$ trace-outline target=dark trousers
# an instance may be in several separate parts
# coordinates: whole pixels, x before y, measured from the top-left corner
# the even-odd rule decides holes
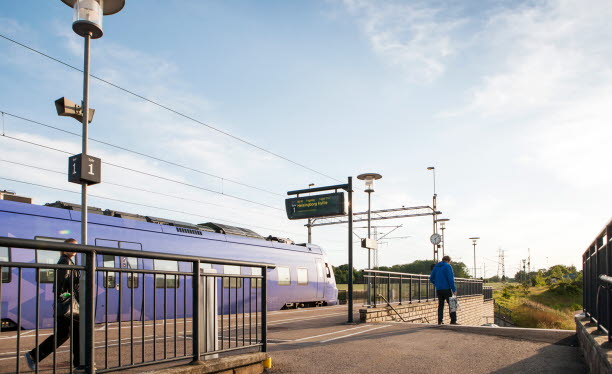
[[[59,347],[67,341],[70,337],[70,318],[61,315],[57,320],[57,325],[56,336],[52,335],[45,339],[38,347],[33,349],[30,353],[33,360],[36,361],[36,354],[38,350],[38,361],[40,362],[54,351],[54,338],[57,342],[56,347]],[[72,345],[73,357],[73,366],[79,366],[80,347],[79,340],[79,320],[73,319],[72,329],[73,337]]]
[[[441,323],[443,320],[444,305],[445,301],[449,304],[449,298],[453,295],[451,289],[444,289],[440,290],[437,290],[437,296],[439,301],[438,308],[438,323]],[[457,319],[456,312],[450,312],[451,323],[456,323]],[[450,310],[450,304],[449,306],[449,312]]]

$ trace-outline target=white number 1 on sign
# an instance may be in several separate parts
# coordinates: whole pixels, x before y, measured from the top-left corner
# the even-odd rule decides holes
[[[93,164],[89,164],[89,173],[87,174],[91,175],[94,175],[93,170]]]

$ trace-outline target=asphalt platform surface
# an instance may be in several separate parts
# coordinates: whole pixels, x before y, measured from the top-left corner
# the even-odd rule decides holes
[[[267,373],[509,373],[587,373],[588,369],[571,331],[542,331],[534,329],[490,328],[459,326],[398,323],[393,322],[364,324],[360,323],[347,324],[347,306],[333,306],[329,307],[268,312],[268,350],[274,366]],[[152,359],[189,357],[191,350],[191,320],[178,320],[158,321],[154,329],[151,320],[145,324],[124,322],[120,327],[115,323],[98,327],[96,333],[96,360],[98,368],[113,367],[119,364],[126,365]],[[20,333],[19,355],[17,360],[17,335],[15,331],[0,333],[0,373],[13,373],[18,370],[23,373],[31,372],[22,356],[35,345],[35,331],[29,330]],[[224,326],[224,347],[240,345],[244,336],[247,341],[251,338],[234,319],[231,324]],[[56,363],[58,372],[69,372],[69,342],[58,349]],[[39,373],[53,372],[53,360],[50,356],[40,364]],[[130,373],[139,373],[161,367],[157,365],[130,369]],[[190,358],[161,366],[172,366],[190,363]],[[50,330],[40,330],[39,342],[51,334]],[[359,322],[358,308],[356,304],[354,321]],[[233,325],[240,334],[230,335]]]
[[[479,327],[398,323],[345,324],[348,318],[346,306],[339,306],[309,310],[284,311],[275,313],[269,327],[270,347],[269,352],[273,361],[272,373],[500,373],[589,373],[572,331],[541,331],[534,329],[484,328]],[[359,321],[357,312],[353,320]]]

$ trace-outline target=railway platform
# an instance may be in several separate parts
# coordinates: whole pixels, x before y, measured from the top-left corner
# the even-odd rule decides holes
[[[269,353],[273,361],[272,373],[440,373],[588,373],[588,368],[581,354],[574,331],[439,325],[411,323],[389,322],[347,325],[346,320],[346,305],[322,308],[274,312],[270,313],[269,330]]]

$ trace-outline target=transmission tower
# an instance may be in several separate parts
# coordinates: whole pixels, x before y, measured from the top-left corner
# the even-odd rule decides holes
[[[531,273],[531,263],[530,248],[528,248],[528,259],[527,263],[528,267],[528,273]]]
[[[497,276],[499,277],[501,271],[501,281],[504,282],[506,281],[505,270],[505,250],[504,250],[500,247],[498,250],[498,267]]]

